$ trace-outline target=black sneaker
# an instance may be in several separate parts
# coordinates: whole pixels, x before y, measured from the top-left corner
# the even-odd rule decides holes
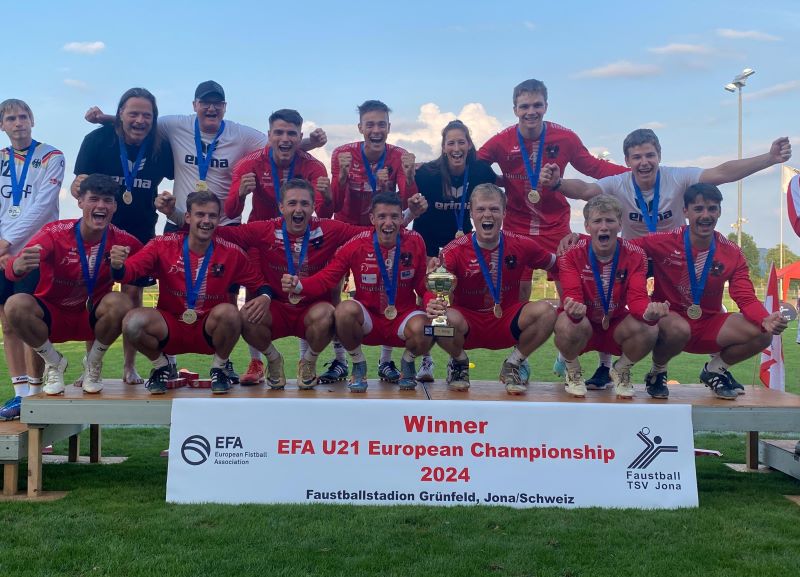
[[[167,390],[167,382],[170,378],[170,369],[168,365],[155,369],[155,368],[151,370],[150,376],[145,385],[146,389],[152,394],[164,394]]]
[[[700,380],[713,391],[714,395],[718,398],[726,400],[734,400],[739,396],[731,384],[727,376],[723,373],[719,373],[708,371],[705,365],[699,376]]]
[[[586,389],[591,390],[606,390],[607,385],[611,383],[610,371],[609,367],[600,364],[590,379],[585,380]]]
[[[746,391],[744,385],[738,382],[730,371],[726,370],[723,372],[728,379],[730,383],[732,388],[736,391],[738,395],[744,395]]]
[[[211,390],[212,394],[225,394],[231,389],[231,381],[225,369],[216,367],[210,369],[211,385]]]
[[[319,383],[334,383],[346,380],[349,375],[349,371],[347,362],[342,362],[336,359],[334,359],[324,366],[328,367],[326,371],[319,375],[318,379]]]
[[[667,372],[654,373],[650,372],[645,376],[646,392],[652,397],[658,399],[667,399],[669,396],[669,389],[667,385]]]
[[[239,375],[235,371],[233,366],[232,361],[228,360],[225,364],[224,369],[223,369],[231,385],[239,384]]]
[[[380,380],[389,383],[397,383],[401,377],[401,373],[397,368],[394,362],[390,360],[379,364],[378,371],[378,376]]]
[[[168,379],[175,379],[180,378],[179,371],[178,373],[177,365],[172,363],[168,362],[168,365],[167,365],[169,373],[168,374]]]

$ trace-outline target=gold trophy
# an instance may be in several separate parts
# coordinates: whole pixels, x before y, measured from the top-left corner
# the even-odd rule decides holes
[[[446,301],[449,294],[455,289],[457,282],[456,276],[448,271],[442,266],[426,275],[426,287],[432,292],[436,293],[438,298]],[[448,325],[446,315],[443,314],[436,317],[432,320],[431,324],[424,327],[424,332],[425,336],[443,337],[454,337],[454,327]]]

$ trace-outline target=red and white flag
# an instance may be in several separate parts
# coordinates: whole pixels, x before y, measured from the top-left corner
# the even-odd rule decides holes
[[[785,391],[784,359],[781,335],[774,335],[769,347],[761,353],[760,378],[766,387],[774,390]],[[768,312],[772,313],[780,310],[780,303],[778,292],[777,276],[774,263],[772,263],[767,285],[767,290],[764,305]]]

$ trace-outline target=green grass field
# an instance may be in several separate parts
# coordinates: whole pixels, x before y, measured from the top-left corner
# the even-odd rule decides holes
[[[504,576],[783,576],[800,575],[800,509],[782,496],[800,493],[800,483],[780,473],[743,475],[730,470],[722,463],[744,461],[743,435],[697,434],[696,446],[723,451],[724,458],[697,458],[700,509],[678,511],[514,509],[499,507],[440,508],[416,506],[372,507],[322,505],[274,506],[169,505],[165,501],[167,463],[158,453],[168,445],[168,428],[104,428],[103,454],[129,456],[121,465],[45,465],[44,490],[69,490],[67,498],[50,503],[0,502],[0,576],[241,576],[481,575]],[[474,351],[472,379],[495,379],[505,352]],[[800,347],[794,343],[796,323],[785,334],[787,389],[797,394]],[[704,357],[685,355],[673,361],[669,377],[685,383],[695,382]],[[551,341],[532,356],[533,380],[556,380],[550,370],[555,354]],[[58,346],[70,358],[69,378],[77,376],[83,351],[81,343]],[[105,377],[119,378],[122,353],[118,344],[107,354]],[[285,340],[278,343],[286,358],[289,379],[297,359],[297,343]],[[186,354],[179,364],[206,373],[210,359]],[[753,383],[755,360],[733,369],[740,382]],[[248,350],[241,342],[232,358],[240,372],[246,368]],[[2,366],[0,391],[4,399],[12,394],[6,372]],[[649,363],[643,361],[634,372],[634,380],[640,383]],[[438,378],[444,375],[444,355],[435,353]],[[586,373],[593,371],[596,357],[590,354],[583,363]],[[369,350],[370,372],[374,375],[377,350]],[[144,376],[149,368],[140,356],[139,369]],[[64,442],[55,451],[66,452]]]

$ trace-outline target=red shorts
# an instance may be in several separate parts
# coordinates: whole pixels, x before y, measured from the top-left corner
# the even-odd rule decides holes
[[[273,341],[284,337],[293,336],[305,339],[306,330],[305,325],[305,317],[310,308],[314,303],[304,306],[301,304],[295,305],[278,301],[273,301],[270,305],[270,313],[272,317],[272,324],[271,328]]]
[[[529,303],[519,302],[508,307],[504,307],[502,318],[496,318],[492,311],[476,311],[453,305],[452,308],[462,314],[468,324],[468,329],[464,346],[465,350],[478,349],[486,349],[495,350],[508,348],[517,344],[519,335],[514,333],[519,330],[515,321],[523,307]]]
[[[391,320],[386,318],[383,314],[368,311],[360,301],[354,300],[361,306],[364,317],[364,337],[363,344],[370,346],[384,345],[399,348],[405,348],[405,339],[400,336],[403,334],[406,324],[411,317],[420,314],[424,314],[423,311],[415,309],[408,309],[404,311],[398,311],[396,318]]]
[[[700,354],[710,354],[719,352],[721,349],[717,342],[717,338],[722,327],[726,321],[733,313],[727,313],[719,312],[708,315],[704,315],[701,319],[695,320],[690,319],[682,314],[681,315],[689,324],[691,332],[691,337],[684,349],[685,352]]]
[[[200,316],[194,324],[187,324],[175,316],[167,312],[156,309],[167,323],[168,333],[163,350],[166,355],[173,355],[189,353],[205,354],[209,355],[214,354],[216,350],[212,347],[210,337],[204,330],[205,323],[208,317],[207,315]]]
[[[614,332],[619,325],[630,313],[626,312],[611,319],[608,330],[604,330],[600,323],[590,322],[592,329],[592,335],[581,353],[582,354],[591,351],[595,351],[617,355],[621,355],[622,351],[620,346],[614,339]]]
[[[91,341],[95,340],[94,327],[97,320],[92,310],[91,314],[85,307],[73,310],[65,310],[53,304],[37,298],[37,302],[44,312],[44,320],[49,329],[49,340],[53,343],[60,343],[72,341]]]
[[[558,245],[566,234],[556,237],[552,237],[539,235],[530,237],[537,241],[542,249],[557,255]],[[530,282],[532,279],[533,269],[526,267],[521,278],[521,282]],[[547,281],[558,281],[558,274],[551,271],[547,271]]]

